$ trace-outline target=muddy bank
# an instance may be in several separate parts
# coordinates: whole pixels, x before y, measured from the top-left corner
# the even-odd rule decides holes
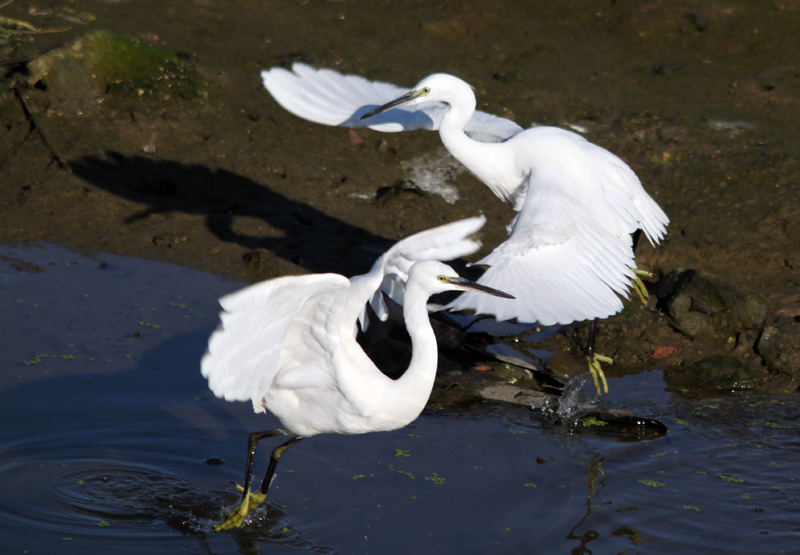
[[[283,111],[260,86],[259,69],[297,60],[408,86],[435,70],[458,74],[475,86],[480,109],[527,124],[577,124],[586,128],[586,137],[625,158],[671,218],[668,239],[657,248],[640,244],[638,262],[658,276],[648,310],[631,301],[624,312],[602,324],[598,350],[617,359],[608,375],[666,368],[676,390],[759,389],[778,392],[795,392],[800,374],[800,294],[797,287],[800,258],[799,132],[800,68],[797,64],[800,3],[580,2],[568,4],[500,2],[488,13],[467,3],[407,3],[365,7],[358,2],[326,3],[196,2],[190,7],[151,1],[123,3],[79,2],[65,7],[35,8],[18,1],[1,8],[5,30],[0,41],[0,61],[5,76],[0,93],[0,242],[52,241],[87,252],[107,252],[162,259],[248,282],[289,273],[333,271],[349,275],[365,271],[388,244],[413,232],[481,212],[488,216],[484,252],[502,241],[512,212],[466,172],[452,179],[461,199],[453,204],[438,196],[402,189],[382,194],[408,174],[403,165],[442,148],[436,133],[382,134],[364,130],[357,141],[346,131],[304,122]],[[113,32],[112,53],[143,47],[152,65],[132,74],[116,73],[139,63],[130,59],[103,77],[90,59],[63,55],[81,50],[93,31]],[[584,370],[580,350],[587,329],[579,324],[547,340],[551,370],[565,379]]]

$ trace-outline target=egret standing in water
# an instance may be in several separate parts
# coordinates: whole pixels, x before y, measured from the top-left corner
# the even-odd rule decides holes
[[[479,243],[470,237],[483,226],[484,217],[467,219],[419,233],[400,241],[376,261],[369,273],[349,279],[335,273],[282,277],[259,283],[222,298],[221,326],[209,338],[208,350],[201,362],[202,373],[215,395],[230,401],[252,401],[255,412],[270,411],[280,419],[283,428],[250,434],[241,503],[216,530],[240,527],[247,514],[265,500],[278,463],[284,452],[303,438],[322,433],[352,434],[399,429],[417,418],[430,396],[437,368],[438,346],[428,318],[427,301],[432,294],[448,291],[475,291],[509,299],[511,295],[462,279],[448,266],[431,258],[450,259],[470,254],[479,248]],[[412,357],[405,374],[393,381],[379,370],[356,341],[357,322],[367,303],[375,303],[387,278],[395,282],[395,292],[402,292],[403,314],[412,347]],[[250,491],[256,446],[261,439],[280,435],[291,438],[273,450],[267,472],[258,492]]]
[[[648,295],[637,274],[635,259],[631,234],[641,229],[654,246],[665,236],[668,217],[646,192],[634,172],[615,155],[572,132],[553,127],[536,127],[525,130],[508,120],[475,111],[476,101],[473,89],[461,79],[447,74],[432,74],[407,93],[393,85],[294,64],[293,73],[279,67],[261,73],[266,87],[280,104],[295,115],[321,123],[356,127],[367,126],[380,131],[398,131],[414,129],[438,129],[446,149],[499,197],[512,203],[519,214],[510,227],[510,237],[479,263],[490,267],[477,282],[514,293],[516,300],[505,304],[469,293],[461,295],[447,307],[494,315],[499,320],[514,319],[548,325],[604,318],[619,312],[632,284],[642,299]],[[589,367],[599,394],[598,376],[608,390],[600,362],[611,361],[594,353],[594,321],[589,340]],[[385,99],[394,90],[395,98]]]

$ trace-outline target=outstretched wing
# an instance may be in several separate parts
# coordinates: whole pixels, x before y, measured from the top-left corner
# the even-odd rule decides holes
[[[482,284],[512,293],[517,299],[497,302],[493,297],[471,293],[463,294],[447,307],[455,310],[468,309],[495,315],[499,320],[514,319],[546,325],[607,317],[622,309],[620,296],[627,296],[635,264],[630,234],[641,227],[654,245],[664,236],[669,219],[643,188],[635,173],[618,157],[574,133],[553,127],[540,127],[530,129],[510,139],[508,144],[525,152],[528,162],[528,180],[522,187],[515,206],[520,212],[512,227],[509,239],[479,263],[491,266],[479,280]]]
[[[295,63],[290,71],[279,66],[261,73],[265,87],[280,105],[289,112],[301,118],[325,125],[357,128],[366,127],[383,132],[396,132],[420,129],[437,131],[442,118],[449,108],[441,102],[430,102],[397,108],[364,120],[359,119],[363,114],[404,94],[410,90],[388,83],[369,80],[357,75],[344,75],[329,69],[315,69],[305,64]],[[464,130],[478,141],[493,142],[504,140],[522,130],[517,124],[507,119],[477,111]]]
[[[411,265],[422,260],[433,260],[446,261],[469,255],[477,251],[481,244],[474,236],[486,222],[484,215],[450,223],[414,234],[398,242],[377,260],[368,274],[352,279],[354,289],[363,285],[365,291],[364,304],[368,301],[380,319],[385,320],[389,314],[383,299],[384,292],[397,303],[402,304],[405,287]],[[367,329],[367,319],[366,306],[358,316],[362,329]]]
[[[641,228],[652,244],[656,245],[665,234],[669,218],[642,186],[640,181],[631,168],[616,155],[575,133],[555,127],[540,127],[529,129],[512,139],[510,143],[522,143],[529,161],[530,188],[551,187],[570,197],[572,205],[582,209],[600,225],[610,232],[621,238]],[[526,204],[525,197],[527,191],[524,186],[516,200],[516,209],[520,210]]]
[[[563,194],[561,188],[531,184],[519,217],[509,239],[478,263],[491,266],[477,282],[513,294],[516,299],[496,302],[495,297],[468,292],[463,294],[448,305],[451,310],[471,309],[478,313],[494,315],[498,320],[516,319],[521,322],[538,322],[542,325],[563,324],[587,319],[607,317],[623,309],[619,295],[626,296],[635,263],[629,235],[626,241],[609,232],[587,213],[577,209],[572,200]]]
[[[216,396],[232,401],[261,400],[269,390],[278,373],[290,365],[302,364],[302,357],[319,357],[320,333],[313,333],[315,316],[323,313],[329,318],[339,318],[343,309],[349,288],[349,281],[339,274],[314,274],[301,276],[287,276],[255,284],[219,299],[223,310],[220,314],[221,324],[209,339],[208,350],[201,360],[202,375],[208,379],[210,388]],[[321,365],[320,372],[328,372]]]
[[[602,148],[591,145],[596,147],[595,156],[604,158],[606,162],[599,173],[603,183],[602,191],[608,205],[616,208],[621,220],[627,218],[633,221],[634,230],[641,229],[652,245],[657,245],[666,234],[666,228],[670,219],[652,197],[646,192],[638,178],[631,168],[616,156]]]

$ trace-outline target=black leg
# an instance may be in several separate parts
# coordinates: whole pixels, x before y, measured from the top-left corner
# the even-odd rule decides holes
[[[243,485],[243,498],[247,498],[250,491],[252,480],[252,474],[254,463],[255,454],[259,441],[263,439],[280,435],[289,435],[285,430],[279,429],[250,433],[248,441],[248,449],[246,465],[245,477]]]
[[[259,506],[266,498],[266,493],[278,462],[283,453],[302,438],[295,436],[283,429],[277,429],[268,431],[256,432],[249,435],[245,479],[242,487],[243,497],[240,506],[228,515],[225,521],[214,527],[216,531],[231,529],[241,526],[248,513]],[[280,435],[293,436],[288,441],[273,450],[267,474],[259,492],[255,494],[251,492],[252,474],[256,449],[260,440]]]
[[[597,319],[593,319],[590,325],[587,342],[586,350],[587,356],[591,358],[594,356],[596,340],[597,332]]]
[[[266,496],[267,493],[273,479],[276,468],[279,461],[283,454],[291,447],[297,443],[303,438],[299,436],[295,436],[273,450],[270,458],[270,462],[263,482],[259,490],[259,494]]]

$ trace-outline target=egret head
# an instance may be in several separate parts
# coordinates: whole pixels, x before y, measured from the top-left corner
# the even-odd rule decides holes
[[[362,115],[360,119],[366,119],[394,108],[428,102],[443,102],[451,105],[460,98],[471,98],[474,105],[474,94],[471,86],[462,80],[449,74],[437,73],[429,76],[420,81],[412,90],[396,99],[374,109]]]
[[[432,260],[416,262],[409,271],[408,287],[411,287],[412,283],[420,287],[427,293],[431,295],[448,291],[474,291],[488,294],[499,297],[513,299],[513,296],[498,290],[484,286],[461,277],[449,266],[440,262]]]

